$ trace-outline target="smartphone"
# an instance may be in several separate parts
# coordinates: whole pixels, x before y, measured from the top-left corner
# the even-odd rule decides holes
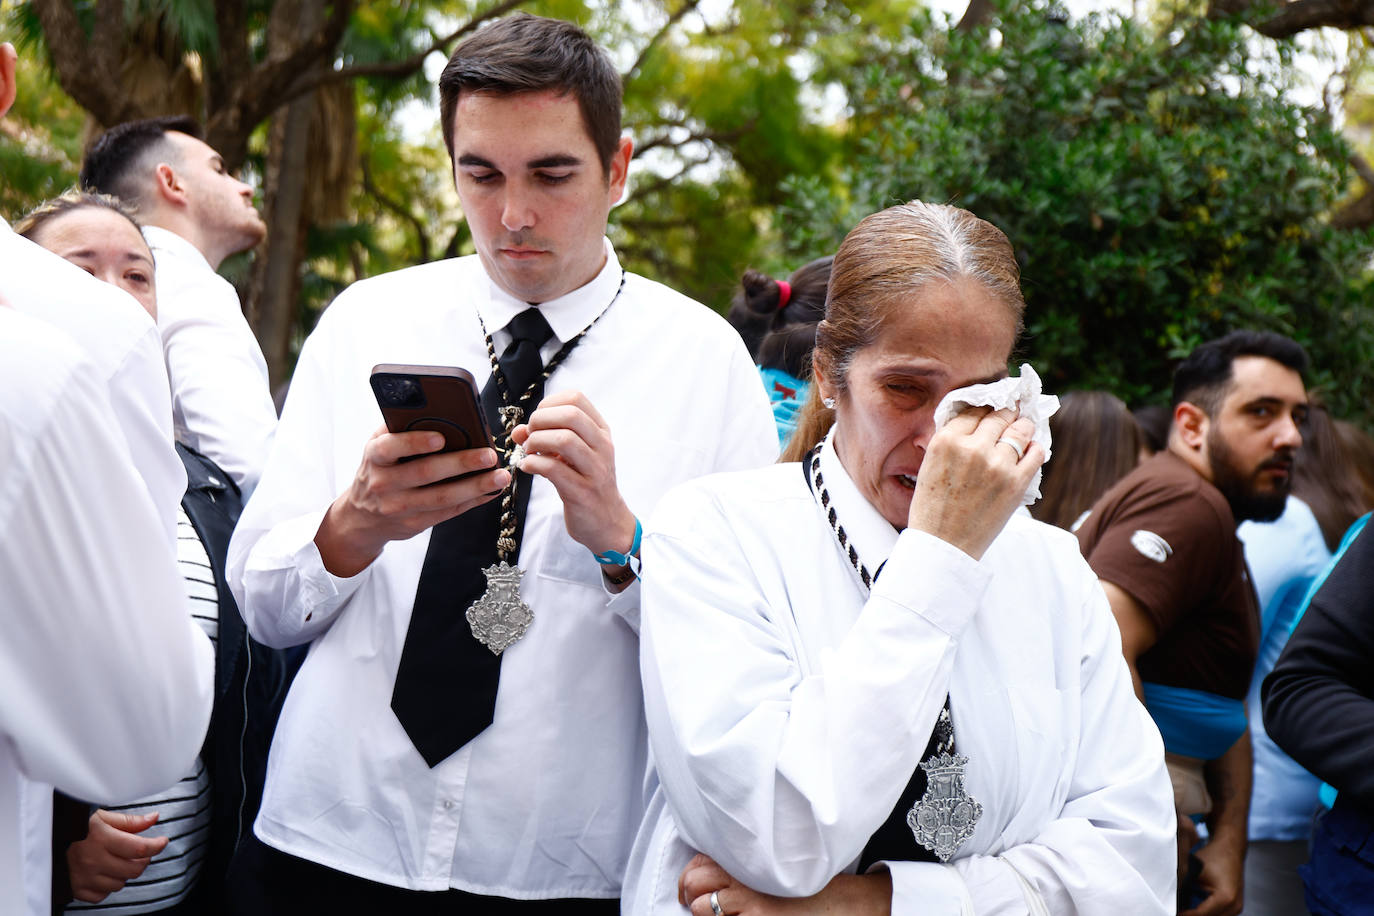
[[[462,368],[452,367],[394,364],[379,364],[372,368],[370,383],[388,430],[393,433],[413,431],[435,431],[444,435],[444,444],[440,451],[449,452],[484,447],[496,449],[472,374]]]

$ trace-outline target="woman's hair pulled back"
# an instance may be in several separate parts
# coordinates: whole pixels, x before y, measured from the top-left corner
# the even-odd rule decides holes
[[[756,363],[765,368],[781,369],[798,378],[809,378],[815,326],[824,316],[831,257],[826,256],[801,265],[789,278],[790,294],[784,303],[778,279],[752,268],[745,271],[726,317],[740,334]]]
[[[858,353],[876,341],[893,309],[932,283],[966,280],[980,284],[993,298],[1004,303],[1015,317],[1015,335],[1021,334],[1024,303],[1019,284],[1019,270],[1010,241],[998,228],[965,210],[947,205],[913,201],[880,211],[865,218],[846,237],[833,259],[825,314],[816,331],[816,361],[835,391],[845,392],[849,367]],[[783,461],[797,461],[827,432],[833,422],[833,411],[823,407],[815,384],[798,418],[797,428],[782,456]]]
[[[1106,391],[1072,391],[1060,397],[1060,409],[1048,420],[1054,445],[1054,457],[1045,465],[1041,485],[1042,499],[1029,510],[1036,519],[1069,530],[1085,511],[1090,509],[1101,496],[1138,464],[1146,438],[1134,416],[1121,400]]]
[[[14,232],[34,242],[44,226],[67,214],[84,209],[107,209],[124,217],[138,230],[142,227],[133,210],[118,198],[107,194],[72,188],[56,197],[42,203],[16,222]]]
[[[1358,441],[1342,431],[1319,396],[1313,395],[1303,430],[1303,443],[1297,453],[1292,472],[1292,494],[1307,503],[1319,525],[1328,549],[1335,552],[1346,531],[1355,520],[1374,507],[1374,499],[1361,475]]]

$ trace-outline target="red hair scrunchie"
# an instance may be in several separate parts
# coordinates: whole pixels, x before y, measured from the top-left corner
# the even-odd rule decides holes
[[[791,296],[792,290],[791,284],[785,280],[775,280],[776,283],[779,288],[779,302],[776,310],[781,310],[785,308]]]

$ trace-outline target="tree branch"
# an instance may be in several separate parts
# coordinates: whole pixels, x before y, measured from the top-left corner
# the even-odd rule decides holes
[[[362,183],[364,190],[381,204],[383,208],[410,223],[415,230],[420,248],[420,263],[427,263],[432,260],[430,239],[425,231],[424,222],[399,202],[390,197],[377,186],[373,180],[368,155],[360,156]]]
[[[753,120],[731,131],[716,131],[704,130],[691,132],[687,137],[676,142],[669,133],[664,133],[650,139],[636,149],[634,154],[635,158],[639,158],[650,150],[657,148],[676,148],[692,142],[707,142],[723,144],[736,140],[754,128]]]
[[[1374,186],[1364,192],[1360,197],[1345,205],[1332,216],[1331,222],[1332,228],[1343,229],[1361,229],[1374,225]]]
[[[444,259],[451,259],[459,256],[461,245],[470,235],[466,222],[461,221],[456,224],[453,233],[445,247],[443,253]]]
[[[63,89],[102,125],[112,125],[127,119],[128,99],[120,90],[115,66],[119,47],[123,45],[122,34],[106,35],[98,31],[88,39],[78,19],[73,5],[65,0],[32,0],[32,7],[42,27],[52,66]]]
[[[617,220],[620,226],[637,231],[647,231],[657,232],[668,229],[684,228],[699,225],[699,220],[691,216],[657,218],[645,217],[623,217]]]
[[[994,0],[971,0],[955,28],[958,32],[967,33],[988,20],[994,9]]]
[[[695,11],[699,7],[701,0],[687,0],[671,15],[667,21],[646,43],[639,53],[633,64],[622,78],[622,82],[627,83],[639,72],[648,55],[666,36],[676,24],[690,12]]]
[[[1262,7],[1253,0],[1212,0],[1209,10],[1209,16],[1245,14],[1257,9],[1265,10],[1259,19],[1249,24],[1258,32],[1274,39],[1286,38],[1307,30],[1324,27],[1330,27],[1347,30],[1374,25],[1374,0],[1292,0],[1279,6],[1276,11],[1270,13],[1271,7]]]
[[[675,265],[663,254],[660,246],[639,244],[621,239],[616,245],[616,252],[622,263],[631,263],[637,261],[652,265],[653,269],[651,275],[656,275],[660,277],[672,276]]]
[[[316,68],[335,52],[354,7],[353,0],[334,0],[330,15],[322,27],[310,34],[285,53],[271,53],[263,63],[249,72],[233,89],[227,105],[212,118],[206,134],[214,135],[226,129],[244,135],[278,108],[302,94],[286,92],[297,80],[299,73]]]
[[[237,74],[248,72],[251,66],[248,43],[247,17],[244,3],[221,2],[215,4],[217,55],[207,68],[206,91],[209,111],[220,110],[227,102],[231,83]]]
[[[95,6],[94,26],[93,30],[94,36],[101,36],[108,40],[114,40],[116,49],[121,49],[125,43],[123,39],[123,24],[124,3],[119,0],[98,0]]]
[[[1350,157],[1350,163],[1358,175],[1365,183],[1369,188],[1374,188],[1374,167],[1364,157],[1357,153],[1352,153]]]
[[[328,83],[367,77],[402,79],[418,72],[431,54],[443,51],[450,45],[466,35],[488,20],[502,15],[523,4],[527,0],[502,0],[494,6],[478,14],[451,34],[435,39],[428,48],[402,60],[362,64],[338,68],[323,68],[303,74],[287,89],[288,98],[305,93]]]
[[[1359,229],[1374,225],[1374,168],[1360,153],[1352,153],[1349,159],[1351,165],[1365,185],[1365,190],[1359,197],[1341,207],[1332,215],[1331,224],[1336,229]]]
[[[1250,13],[1258,0],[1210,0],[1206,12],[1207,18],[1222,18],[1226,16]],[[1174,9],[1169,25],[1172,29],[1179,15],[1186,15],[1191,19],[1191,13],[1183,13],[1181,9]]]
[[[637,199],[645,198],[657,193],[671,186],[686,176],[692,169],[710,162],[710,155],[687,161],[674,175],[659,175],[651,182],[642,185],[636,182],[632,190],[633,196]]]

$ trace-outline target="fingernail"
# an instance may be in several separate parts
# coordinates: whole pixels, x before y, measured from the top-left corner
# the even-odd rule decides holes
[[[438,433],[430,433],[427,439],[427,447],[431,450],[435,450],[441,447],[444,443],[444,439],[442,435]]]
[[[486,449],[484,455],[485,467],[494,467],[497,463],[497,456],[494,450]]]

